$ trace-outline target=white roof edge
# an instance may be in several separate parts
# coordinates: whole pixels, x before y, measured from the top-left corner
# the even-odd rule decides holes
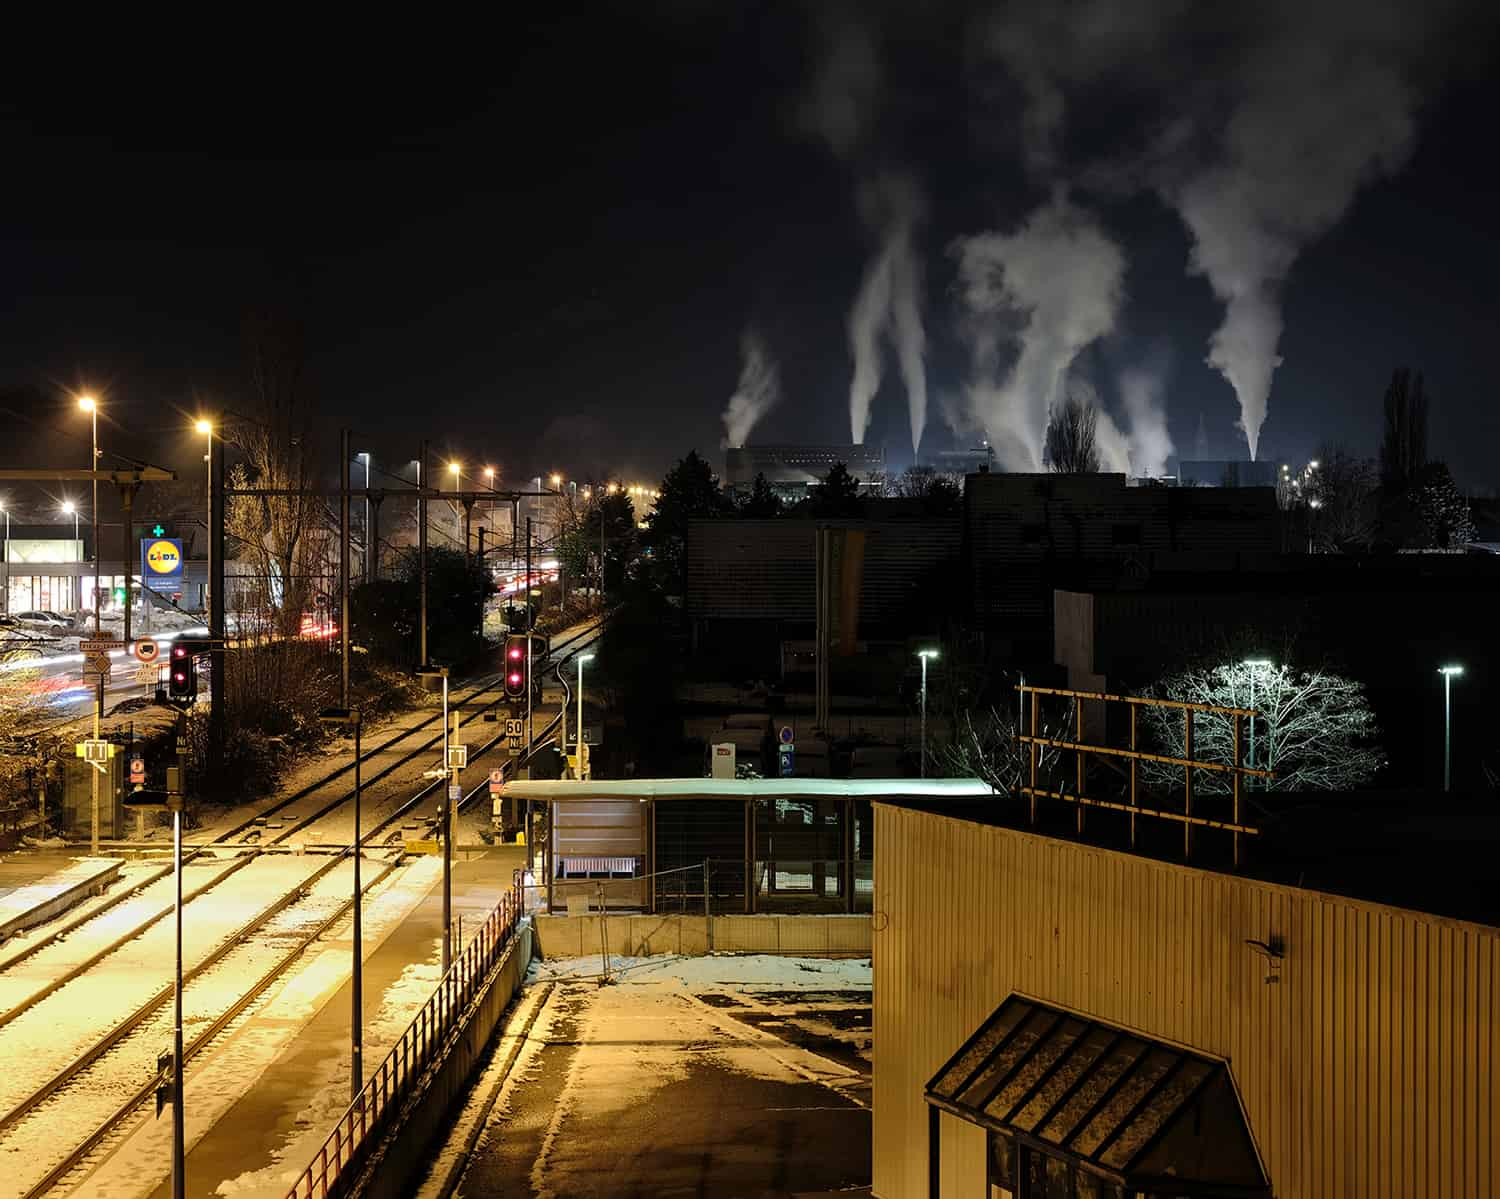
[[[898,797],[943,799],[950,798],[983,798],[995,795],[993,788],[981,779],[772,779],[750,780],[702,778],[635,780],[542,780],[507,782],[501,790],[504,795],[524,799],[613,798],[641,800],[663,798],[785,798],[796,797],[863,798]]]

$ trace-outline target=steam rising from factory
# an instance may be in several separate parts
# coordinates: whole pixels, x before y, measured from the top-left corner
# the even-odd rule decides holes
[[[1456,40],[1456,0],[1419,6],[1383,0],[1312,5],[1286,0],[1229,9],[1164,0],[1121,6],[1108,0],[1022,0],[999,7],[974,6],[963,20],[963,49],[934,40],[968,88],[971,111],[951,114],[955,124],[1007,126],[972,139],[976,158],[1013,146],[1016,184],[996,191],[993,224],[940,236],[930,278],[923,262],[941,192],[922,184],[919,158],[899,136],[903,79],[894,52],[912,33],[897,10],[818,8],[815,66],[796,109],[796,124],[848,165],[859,229],[871,247],[847,315],[850,440],[864,443],[891,360],[899,370],[914,454],[926,433],[929,358],[949,337],[962,354],[966,378],[945,377],[939,395],[944,418],[961,438],[982,432],[1006,470],[1040,470],[1047,424],[1065,395],[1087,395],[1099,414],[1099,442],[1106,464],[1140,475],[1160,475],[1173,451],[1163,355],[1130,344],[1131,241],[1113,223],[1122,202],[1150,197],[1177,216],[1186,245],[1183,287],[1203,279],[1221,318],[1201,353],[1232,391],[1250,459],[1258,454],[1281,352],[1282,297],[1303,251],[1344,217],[1363,186],[1402,168],[1412,151],[1429,62]],[[729,444],[739,444],[766,409],[766,351],[746,349],[741,383],[725,416]],[[1099,137],[1112,94],[1129,101],[1118,137]],[[953,323],[934,331],[923,323],[934,295],[949,297]],[[1001,73],[1011,101],[996,105],[985,71]]]

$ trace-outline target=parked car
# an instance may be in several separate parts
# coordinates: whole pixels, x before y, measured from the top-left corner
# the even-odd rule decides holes
[[[71,628],[71,623],[59,614],[46,611],[33,610],[17,613],[14,618],[23,625],[38,629],[58,632]]]

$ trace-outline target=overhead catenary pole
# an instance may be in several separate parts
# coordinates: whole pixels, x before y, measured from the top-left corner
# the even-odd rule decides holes
[[[350,682],[349,651],[349,589],[351,524],[350,519],[350,469],[351,437],[349,429],[345,428],[341,434],[340,554],[340,606],[341,706],[348,709]]]
[[[353,914],[351,1046],[351,1100],[358,1100],[363,1088],[362,1053],[362,940],[361,831],[360,818],[361,796],[361,716],[356,710],[353,714],[355,759],[354,766],[354,825],[352,842],[353,854]]]
[[[443,825],[442,830],[443,854],[443,894],[442,913],[443,931],[442,968],[445,977],[450,967],[451,961],[451,815],[452,800],[449,792],[451,780],[457,776],[449,767],[450,736],[449,731],[449,692],[447,672],[444,668],[442,679],[443,711],[443,744],[444,790],[442,801]]]
[[[209,438],[210,473],[209,572],[209,712],[208,777],[216,786],[222,770],[228,703],[224,638],[226,621],[225,554],[225,452],[223,436]]]
[[[124,609],[123,640],[128,647],[132,633],[132,553],[132,520],[134,496],[140,485],[127,483],[120,486],[122,509],[122,558],[124,573]]]
[[[528,515],[526,522],[525,568],[526,592],[525,624],[527,636],[526,696],[527,746],[526,763],[529,771],[533,749],[532,659],[532,631],[533,627],[532,612],[532,518]]]
[[[102,638],[102,615],[99,600],[99,547],[98,478],[92,479],[92,544],[94,604],[94,638]],[[91,854],[97,855],[99,851],[100,815],[100,771],[94,768],[91,772]],[[91,415],[91,450],[90,473],[97,472],[99,455],[97,439],[97,403],[91,397],[82,397],[80,403]],[[104,707],[105,673],[100,673],[96,679],[93,727],[93,740],[98,741],[101,737],[101,725]]]
[[[419,490],[418,505],[419,565],[419,664],[424,667],[428,664],[428,639],[427,616],[428,587],[427,570],[427,509],[425,496],[421,493],[425,483],[428,443],[424,439],[421,444],[418,466],[417,481]]]

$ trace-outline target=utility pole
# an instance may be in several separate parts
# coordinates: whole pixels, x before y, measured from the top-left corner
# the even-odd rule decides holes
[[[349,586],[350,558],[350,468],[351,438],[349,429],[345,428],[341,434],[340,554],[340,639],[341,661],[341,706],[347,709],[349,705],[350,672],[349,667]]]
[[[528,515],[526,522],[525,568],[526,576],[526,614],[525,619],[527,638],[526,696],[527,724],[527,765],[529,770],[533,749],[533,683],[532,670],[533,654],[532,633],[533,625],[531,599],[532,563],[532,518]]]
[[[427,617],[428,584],[427,573],[427,506],[425,497],[422,493],[425,483],[428,441],[422,440],[418,465],[417,481],[419,490],[418,503],[419,543],[419,665],[425,668],[428,663],[428,640]]]
[[[172,1189],[173,1199],[185,1199],[185,1159],[183,1053],[182,982],[182,810],[185,795],[187,774],[187,716],[185,710],[179,710],[176,722],[177,742],[176,795],[168,797],[173,801],[174,863],[175,887],[174,912],[175,940],[173,1075],[173,1122]]]
[[[210,506],[209,539],[209,679],[210,683],[208,772],[210,781],[218,780],[222,772],[226,718],[228,709],[225,649],[226,582],[225,525],[226,509],[224,491],[225,468],[223,436],[209,438]]]
[[[451,793],[453,783],[457,781],[457,774],[449,765],[450,734],[449,727],[449,691],[447,669],[443,668],[442,678],[444,735],[443,740],[443,759],[446,775],[444,792],[442,800],[443,824],[442,834],[443,848],[443,940],[442,964],[443,975],[446,976],[451,964],[451,884],[452,830],[451,811],[453,803]],[[456,735],[456,718],[454,731]]]
[[[126,483],[120,486],[122,509],[122,557],[124,573],[124,591],[125,595],[124,608],[123,641],[128,647],[131,641],[132,627],[132,523],[133,503],[139,484]]]

